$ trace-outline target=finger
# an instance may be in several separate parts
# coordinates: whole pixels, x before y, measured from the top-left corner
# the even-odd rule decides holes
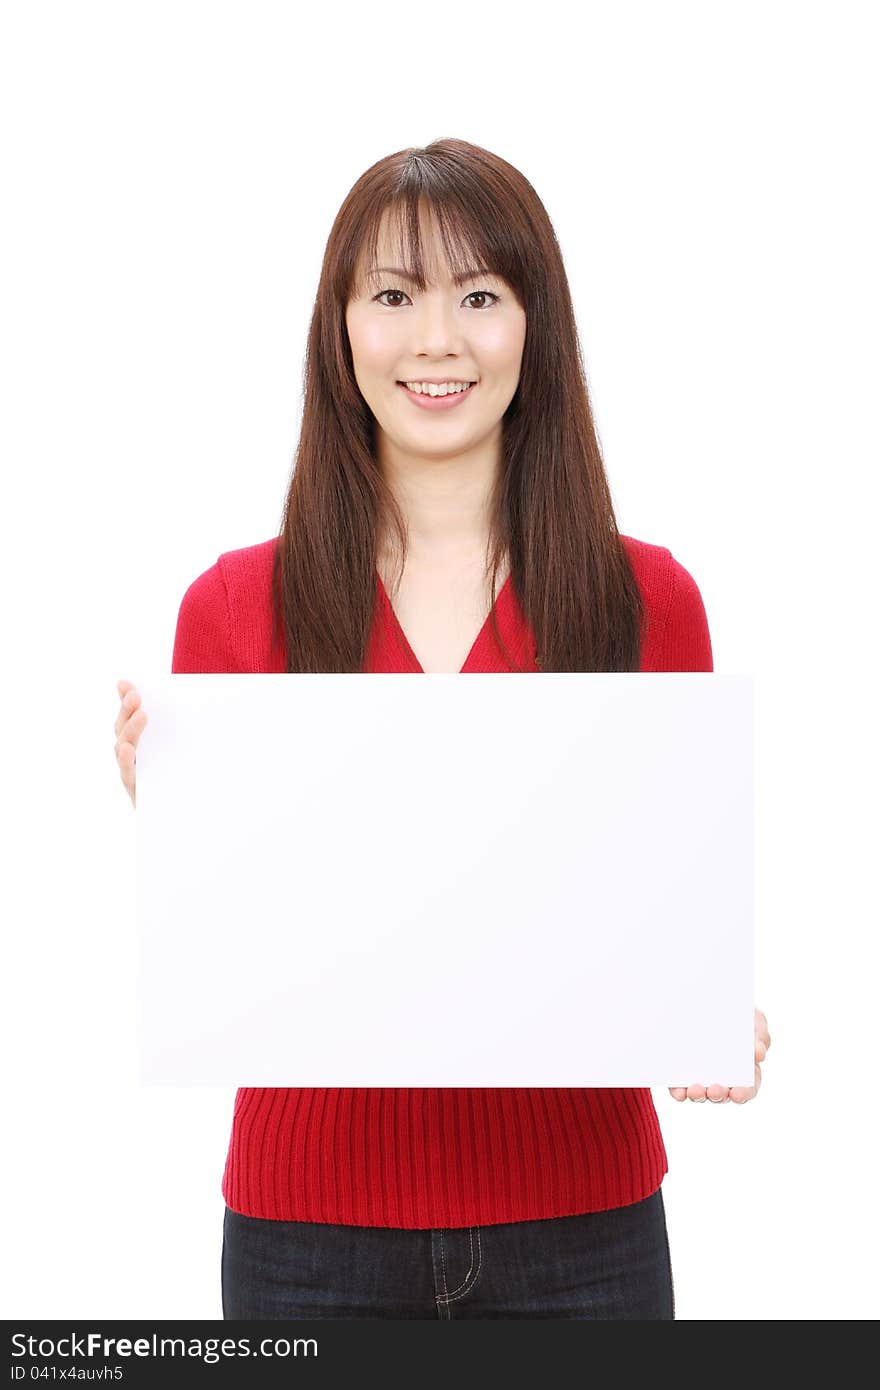
[[[132,686],[121,698],[120,710],[115,723],[115,731],[118,737],[123,729],[125,722],[134,710],[140,706],[141,700],[140,693]]]
[[[674,1087],[668,1089],[673,1098],[680,1102],[686,1100],[687,1096],[687,1087]]]
[[[755,1008],[755,1030],[756,1040],[759,1039],[763,1042],[766,1056],[766,1051],[770,1045],[770,1037],[768,1024],[766,1016],[762,1010]]]
[[[131,765],[132,770],[136,765],[136,755],[138,742],[142,729],[136,728],[130,736],[117,741],[114,751],[120,767]],[[146,714],[139,712],[139,717],[145,726],[147,720]]]
[[[134,746],[129,743],[123,743],[119,748],[117,755],[118,764],[123,783],[129,795],[133,797],[135,785],[135,765],[136,759]]]
[[[145,711],[138,709],[125,723],[117,741],[117,749],[124,743],[131,743],[136,747],[144,728],[148,722],[148,717]]]
[[[755,1048],[755,1060],[759,1063],[765,1060],[767,1051],[767,1044],[763,1037],[756,1037]]]
[[[753,1087],[741,1087],[743,1086],[732,1087],[730,1091],[730,1099],[735,1103],[742,1104],[754,1098],[759,1090],[761,1083],[761,1074],[760,1067],[756,1062],[755,1067],[755,1081]]]
[[[706,1090],[705,1086],[694,1084],[687,1087],[687,1095],[689,1100],[700,1102],[706,1101]]]
[[[729,1099],[730,1088],[722,1086],[719,1084],[711,1084],[707,1090],[707,1096],[710,1102],[719,1103],[723,1103]]]
[[[140,695],[136,690],[132,689],[123,696],[120,703],[120,708],[116,719],[115,730],[117,734],[121,733],[124,724],[131,714],[140,704]]]
[[[124,730],[123,735],[127,740],[132,742],[136,745],[148,721],[148,716],[145,710],[138,708],[131,716],[127,722]]]

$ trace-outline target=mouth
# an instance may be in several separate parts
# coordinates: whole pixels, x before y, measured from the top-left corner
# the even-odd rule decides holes
[[[458,405],[471,395],[478,383],[472,381],[465,390],[451,393],[447,395],[433,395],[411,391],[405,382],[399,380],[396,384],[402,389],[408,399],[415,405],[423,409],[436,410],[441,410],[453,408]]]

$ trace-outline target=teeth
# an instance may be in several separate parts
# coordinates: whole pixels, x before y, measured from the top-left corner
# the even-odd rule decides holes
[[[418,394],[427,394],[433,396],[444,396],[448,394],[459,393],[474,383],[464,382],[449,382],[438,385],[431,383],[425,383],[408,381],[404,383],[407,388]]]

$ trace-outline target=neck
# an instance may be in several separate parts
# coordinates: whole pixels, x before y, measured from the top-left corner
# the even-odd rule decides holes
[[[451,561],[487,552],[490,532],[490,511],[500,458],[499,452],[492,441],[484,441],[464,454],[448,455],[415,455],[401,450],[386,438],[380,445],[378,460],[382,475],[392,492],[406,523],[409,553],[416,557],[441,557]],[[391,542],[387,535],[381,549],[387,549]]]

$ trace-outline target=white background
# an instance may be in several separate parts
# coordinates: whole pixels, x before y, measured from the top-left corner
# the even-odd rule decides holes
[[[232,1117],[232,1089],[140,1089],[134,1084],[135,820],[114,759],[115,680],[170,665],[177,609],[186,586],[223,552],[276,534],[298,429],[304,339],[326,238],[340,203],[362,170],[389,152],[451,134],[489,147],[522,169],[544,201],[561,241],[577,310],[595,413],[622,531],[669,548],[701,586],[719,672],[753,671],[756,680],[758,997],[773,1038],[760,1095],[744,1107],[683,1103],[655,1092],[671,1165],[664,1186],[680,1319],[853,1319],[876,1315],[876,1100],[876,543],[878,324],[875,8],[869,4],[739,4],[476,5],[438,27],[395,6],[175,3],[4,6],[0,31],[0,122],[5,206],[2,235],[4,778],[4,1290],[6,1317],[220,1317],[221,1171]]]

